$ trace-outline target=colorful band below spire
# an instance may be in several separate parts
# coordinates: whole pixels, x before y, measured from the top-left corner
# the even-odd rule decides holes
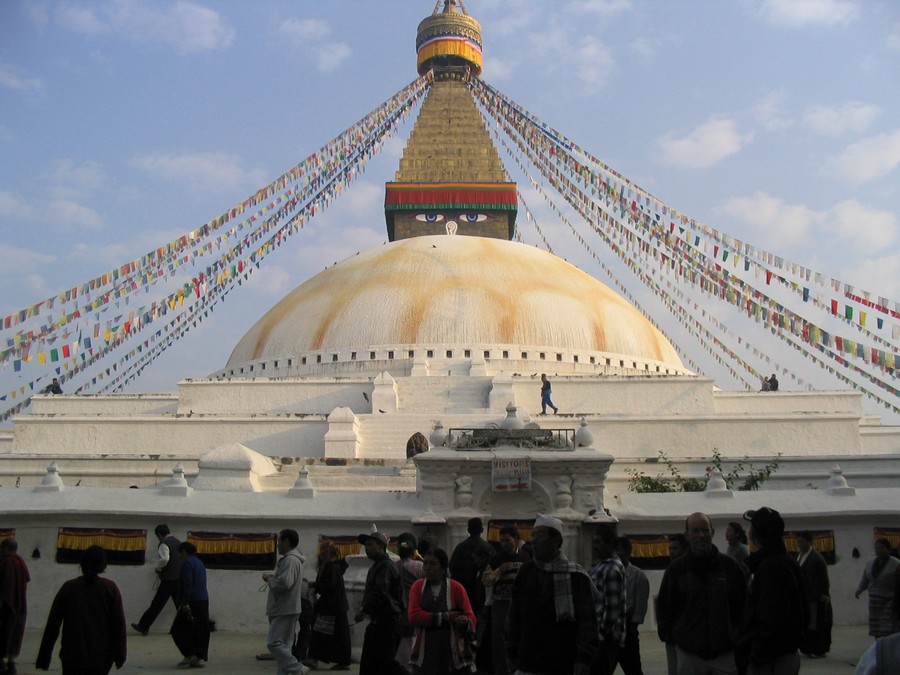
[[[385,211],[402,211],[418,209],[438,209],[455,208],[466,209],[517,210],[517,192],[515,183],[386,183],[385,188]]]
[[[456,57],[469,63],[473,74],[478,75],[482,72],[483,63],[481,46],[472,39],[461,36],[441,35],[430,39],[422,43],[417,50],[417,68],[421,74],[423,64],[434,58],[445,57]]]

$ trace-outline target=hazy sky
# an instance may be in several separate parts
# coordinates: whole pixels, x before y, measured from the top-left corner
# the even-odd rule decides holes
[[[134,0],[71,2],[4,0],[0,10],[0,316],[35,302],[143,254],[222,213],[317,149],[415,78],[415,28],[434,8],[433,0],[141,2]],[[878,295],[900,300],[900,4],[894,0],[581,0],[469,0],[465,6],[484,28],[484,79],[618,171],[665,202],[714,228]],[[408,123],[350,191],[276,253],[202,325],[152,366],[133,390],[173,390],[181,377],[202,376],[223,366],[244,330],[291,288],[329,264],[384,241],[383,184],[392,178],[409,129]],[[526,242],[539,241],[523,227]]]

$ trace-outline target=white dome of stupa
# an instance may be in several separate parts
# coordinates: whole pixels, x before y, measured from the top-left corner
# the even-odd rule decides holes
[[[664,365],[669,372],[687,372],[670,342],[627,301],[591,276],[550,253],[520,243],[484,237],[433,235],[400,240],[357,254],[322,271],[293,290],[261,318],[239,341],[225,368],[233,370],[241,364],[326,350],[367,349],[395,345],[501,345],[536,346],[574,353],[609,353]]]

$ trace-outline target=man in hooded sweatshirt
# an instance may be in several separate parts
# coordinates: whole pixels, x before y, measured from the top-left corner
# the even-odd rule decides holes
[[[278,560],[274,572],[266,572],[261,576],[268,586],[266,613],[269,620],[269,629],[267,639],[267,648],[275,659],[278,675],[286,673],[306,673],[310,670],[302,665],[292,652],[295,631],[301,611],[302,589],[302,570],[305,559],[298,549],[299,535],[294,529],[284,529],[278,535],[277,548],[282,557]]]

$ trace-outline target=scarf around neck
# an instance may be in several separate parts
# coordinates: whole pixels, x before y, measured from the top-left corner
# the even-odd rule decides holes
[[[578,564],[568,560],[561,551],[553,560],[546,562],[535,559],[533,561],[536,567],[543,572],[549,573],[553,575],[554,598],[557,621],[570,620],[575,620],[571,574],[576,573],[586,574],[585,570]]]

